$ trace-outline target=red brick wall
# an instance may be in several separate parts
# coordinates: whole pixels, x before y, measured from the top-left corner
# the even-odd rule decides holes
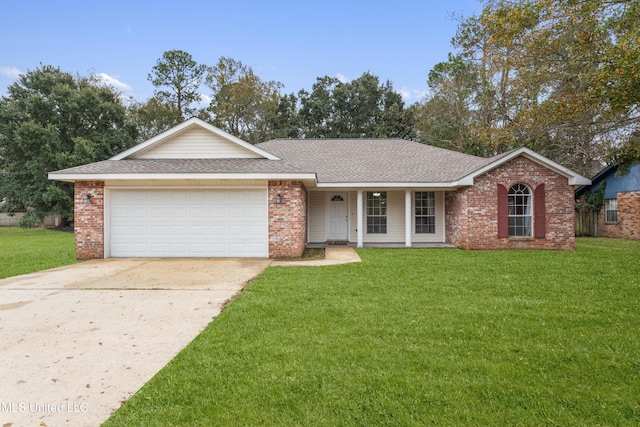
[[[306,189],[300,181],[270,181],[268,192],[269,220],[269,258],[298,258],[303,254],[306,243],[306,230],[307,214]],[[281,203],[276,203],[278,193],[281,197]]]
[[[76,245],[76,258],[80,260],[97,259],[104,258],[104,182],[100,181],[76,181],[74,188],[74,225]],[[83,199],[87,194],[91,195],[90,203],[85,203]]]
[[[617,193],[617,201],[618,215],[616,223],[606,223],[606,208],[604,204],[598,216],[598,237],[621,238],[640,239],[640,190],[633,192],[623,192]]]
[[[475,185],[446,193],[445,201],[446,219],[446,242],[465,249],[549,249],[575,251],[574,219],[574,188],[568,184],[568,179],[530,160],[522,155],[475,179]],[[518,183],[526,184],[533,191],[540,184],[545,183],[546,211],[545,220],[546,224],[545,238],[498,238],[497,184],[503,184],[507,189]]]

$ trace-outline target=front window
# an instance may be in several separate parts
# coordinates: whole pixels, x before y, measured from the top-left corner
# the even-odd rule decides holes
[[[613,223],[617,222],[617,212],[618,214],[617,205],[617,199],[606,199],[605,201],[606,217],[606,222],[609,223]]]
[[[372,234],[387,234],[387,192],[367,192],[366,198],[367,214],[367,233]]]
[[[415,192],[415,234],[424,233],[435,233],[435,192]]]
[[[532,230],[532,201],[530,188],[523,184],[516,184],[509,189],[508,196],[508,221],[509,237],[530,237]]]

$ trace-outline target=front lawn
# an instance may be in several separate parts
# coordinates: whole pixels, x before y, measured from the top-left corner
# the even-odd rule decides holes
[[[152,426],[386,425],[391,426],[418,425],[640,425],[640,242],[580,239],[577,253],[538,251],[464,251],[453,249],[358,249],[363,263],[326,267],[275,267],[269,268],[185,349],[106,422],[105,426],[147,425]]]
[[[65,232],[41,229],[32,229],[5,227],[0,227],[0,279],[70,264],[76,263],[74,234]]]

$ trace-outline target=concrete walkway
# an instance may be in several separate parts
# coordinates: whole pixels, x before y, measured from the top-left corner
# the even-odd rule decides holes
[[[325,259],[304,261],[272,261],[270,265],[273,266],[325,266],[361,262],[361,259],[352,247],[345,247],[341,246],[339,247],[327,247],[325,250]]]

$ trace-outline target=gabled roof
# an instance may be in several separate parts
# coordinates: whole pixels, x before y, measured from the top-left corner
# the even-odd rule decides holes
[[[604,168],[591,178],[591,183],[589,184],[582,185],[576,189],[574,193],[576,198],[580,196],[587,190],[591,188],[591,186],[597,185],[602,179],[611,173],[614,173],[617,169],[617,165],[611,164]]]
[[[421,183],[449,185],[476,169],[486,164],[487,159],[461,153],[402,139],[277,139],[258,144],[258,147],[306,170],[314,171],[317,175],[319,185],[346,184],[358,186],[365,186],[372,184],[399,185]]]
[[[488,159],[487,164],[480,168],[470,173],[460,180],[460,185],[472,185],[475,178],[486,173],[491,170],[519,156],[525,157],[552,170],[568,179],[570,185],[587,185],[591,183],[591,180],[531,150],[525,147],[521,147],[498,155]]]
[[[575,192],[576,199],[588,190],[592,191],[602,183],[606,183],[604,197],[608,199],[617,197],[617,193],[621,192],[640,191],[640,162],[636,162],[629,166],[629,168],[619,175],[620,169],[617,165],[613,164],[606,167],[599,172],[591,179],[592,185],[580,186]]]
[[[252,145],[197,118],[192,118],[150,139],[127,150],[111,158],[111,160],[119,160],[137,158],[154,158],[153,152],[165,144],[170,143],[186,133],[201,130],[205,132],[205,138],[208,136],[210,140],[206,145],[225,145],[236,153],[242,153],[239,157],[245,157],[264,158],[272,160],[277,160],[277,158],[271,154],[259,149]],[[185,158],[195,158],[194,155],[200,155],[199,158],[208,157],[212,158],[214,154],[210,156],[205,154],[202,150],[198,153],[192,153],[188,156],[186,152],[179,154]],[[167,154],[165,154],[160,158],[167,158]],[[224,157],[234,157],[228,154]]]
[[[191,119],[106,161],[76,167],[50,173],[50,179],[64,180],[199,179],[301,179],[321,187],[409,187],[454,188],[461,186],[473,185],[475,178],[519,156],[524,156],[568,178],[570,185],[587,185],[590,180],[526,148],[517,149],[491,158],[483,158],[401,139],[276,139],[252,146],[198,119]],[[200,141],[193,145],[193,128],[222,139]],[[226,150],[220,158],[214,156],[221,151],[210,151],[199,157],[192,157],[198,154],[198,149],[206,151],[216,143]],[[190,148],[196,150],[188,157],[166,158],[173,153],[180,154]],[[248,158],[230,158],[235,153]],[[161,144],[172,144],[169,151]]]

